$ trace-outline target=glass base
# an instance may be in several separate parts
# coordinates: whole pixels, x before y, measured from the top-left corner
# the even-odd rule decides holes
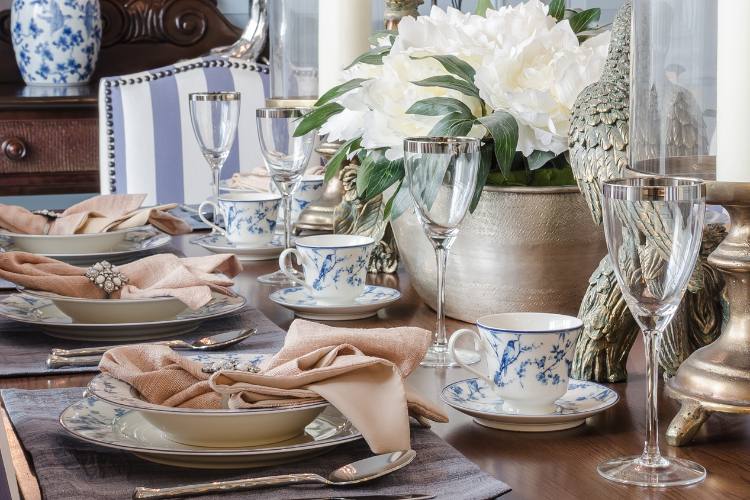
[[[655,464],[647,464],[640,456],[623,457],[609,460],[599,465],[597,469],[601,476],[611,481],[631,485],[646,487],[659,487],[684,486],[693,484],[703,481],[706,476],[705,468],[694,462],[685,459],[663,457]]]
[[[448,352],[447,347],[431,345],[428,349],[420,365],[426,367],[461,367],[454,359],[452,355]],[[468,365],[474,364],[480,361],[480,355],[473,351],[461,349],[455,349],[462,363]]]
[[[300,286],[299,284],[289,278],[286,274],[279,270],[273,273],[262,275],[257,278],[257,281],[264,284],[286,286]],[[300,279],[304,280],[304,276],[300,272],[296,271],[293,273]]]

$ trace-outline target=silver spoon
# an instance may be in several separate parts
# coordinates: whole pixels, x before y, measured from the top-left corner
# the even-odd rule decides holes
[[[345,465],[331,472],[327,478],[312,473],[294,474],[262,477],[258,478],[223,481],[166,488],[152,488],[140,487],[136,488],[133,495],[133,499],[156,499],[173,498],[213,493],[250,490],[259,488],[301,484],[319,483],[331,486],[338,486],[359,484],[389,474],[406,466],[416,457],[416,453],[413,449],[374,456]]]
[[[189,350],[206,351],[223,349],[239,343],[256,333],[256,328],[229,331],[214,335],[201,338],[191,343],[179,339],[164,341],[152,342],[151,345],[162,345],[181,350]],[[100,356],[108,350],[118,346],[111,345],[73,349],[52,349],[51,354],[47,360],[47,367],[52,368],[58,368],[66,366],[92,366],[98,364]]]

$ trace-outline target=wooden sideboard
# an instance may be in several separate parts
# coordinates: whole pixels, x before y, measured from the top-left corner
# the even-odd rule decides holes
[[[17,67],[10,39],[10,11],[0,11],[0,196],[9,195],[84,193],[99,192],[98,110],[96,83],[100,77],[131,73],[162,66],[206,54],[210,49],[234,43],[240,37],[241,29],[231,24],[219,11],[215,0],[101,0],[103,39],[96,72],[90,86],[71,89],[64,96],[52,89],[24,87]]]

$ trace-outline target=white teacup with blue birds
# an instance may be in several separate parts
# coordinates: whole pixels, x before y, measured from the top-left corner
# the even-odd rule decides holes
[[[470,372],[485,380],[503,400],[503,411],[515,414],[547,414],[555,411],[555,402],[567,392],[575,344],[584,324],[578,318],[556,314],[527,312],[523,313],[506,313],[489,315],[479,318],[476,323],[479,333],[469,329],[458,330],[451,336],[448,349],[458,363]],[[464,335],[474,336],[481,355],[486,359],[487,369],[485,374],[462,362],[460,356],[455,353],[457,342]]]
[[[296,239],[294,248],[284,250],[279,257],[279,268],[291,279],[305,288],[310,295],[322,304],[350,304],[363,293],[364,289],[370,253],[375,243],[373,238],[365,236],[340,234],[338,235],[321,235],[309,236]],[[290,255],[295,255],[297,262],[303,267],[304,280],[299,279],[294,273],[291,264],[286,258]]]
[[[269,244],[272,240],[276,226],[276,220],[281,198],[279,195],[268,193],[235,192],[219,195],[218,205],[212,201],[204,201],[198,208],[199,215],[202,221],[219,233],[226,236],[228,241],[238,247],[261,247]],[[208,205],[212,205],[214,214],[221,213],[225,224],[225,228],[220,227],[207,219],[203,214],[203,208]]]
[[[308,174],[303,176],[298,188],[293,195],[292,200],[292,223],[296,223],[302,211],[313,202],[318,201],[321,197],[325,187],[324,176]],[[279,210],[278,221],[279,225],[283,226],[283,220],[284,208],[282,205]],[[272,180],[270,186],[270,191],[274,193],[279,192]]]

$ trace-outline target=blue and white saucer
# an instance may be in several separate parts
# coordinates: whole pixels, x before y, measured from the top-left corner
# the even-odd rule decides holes
[[[284,245],[280,238],[274,238],[271,242],[266,245],[255,247],[249,247],[237,246],[227,240],[225,236],[218,234],[207,234],[193,239],[192,238],[191,243],[198,245],[214,253],[229,253],[233,254],[241,261],[251,261],[272,260],[277,258],[284,249]]]
[[[352,320],[368,318],[377,314],[378,310],[399,300],[401,296],[399,291],[391,288],[371,285],[366,285],[363,294],[355,299],[354,303],[341,305],[321,304],[302,287],[285,288],[274,292],[269,296],[270,300],[295,312],[297,316],[308,319],[329,321],[338,320]]]
[[[503,401],[483,379],[471,378],[447,385],[441,392],[441,398],[445,403],[459,411],[473,417],[478,424],[497,429],[526,432],[538,432],[564,430],[583,424],[587,418],[608,409],[618,402],[619,396],[614,390],[596,383],[570,379],[567,392],[556,403],[556,408],[548,414],[540,414],[528,415],[520,413],[509,413],[503,410]]]

